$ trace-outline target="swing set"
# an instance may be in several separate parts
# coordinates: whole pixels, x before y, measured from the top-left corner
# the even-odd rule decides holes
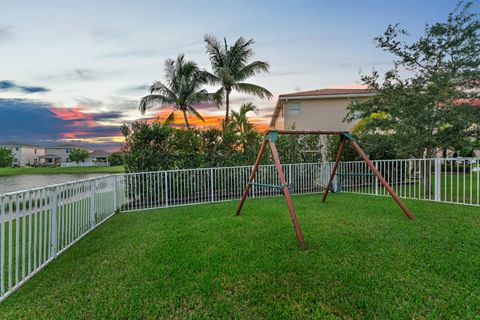
[[[269,130],[265,135],[254,165],[235,215],[239,216],[244,203],[248,195],[251,186],[255,185],[276,188],[282,190],[286,201],[293,224],[294,229],[301,248],[305,250],[306,246],[302,232],[296,214],[290,192],[289,185],[286,180],[275,144],[279,134],[294,135],[339,135],[340,141],[338,152],[336,156],[336,160],[334,165],[323,195],[322,202],[325,202],[342,156],[347,142],[351,142],[350,143],[381,183],[410,220],[414,219],[413,215],[401,200],[375,166],[370,160],[355,140],[354,136],[347,131],[328,131],[308,130],[304,131],[298,130]],[[263,154],[268,143],[269,145],[280,181],[280,185],[272,185],[253,182]],[[336,174],[339,175],[349,175],[347,174]]]

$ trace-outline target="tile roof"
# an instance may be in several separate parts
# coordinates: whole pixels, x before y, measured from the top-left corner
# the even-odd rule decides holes
[[[75,148],[88,149],[77,145],[71,144],[63,144],[61,145],[57,145],[45,147],[47,149],[53,149],[70,148]]]
[[[317,96],[322,97],[320,96],[351,95],[358,95],[373,94],[375,90],[367,89],[359,89],[337,88],[326,88],[324,89],[318,89],[306,91],[297,92],[285,94],[281,94],[278,98],[291,97],[298,97],[313,96],[311,97]]]
[[[111,154],[110,153],[102,150],[100,150],[96,149],[98,150],[93,150],[90,154],[90,156],[101,157],[107,157]]]
[[[11,141],[8,141],[4,142],[0,142],[0,146],[20,146],[24,147],[39,148],[43,148],[43,147],[35,145],[28,144],[19,142]]]

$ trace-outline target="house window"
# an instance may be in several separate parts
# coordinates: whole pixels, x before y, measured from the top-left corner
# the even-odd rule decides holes
[[[34,153],[37,154],[37,149],[34,149]]]
[[[15,151],[19,151],[19,147],[14,148],[17,150]]]
[[[300,115],[301,107],[299,103],[294,103],[296,104],[289,104],[288,107],[288,115],[292,116],[296,116]]]
[[[66,149],[66,153],[70,153],[71,149]]]

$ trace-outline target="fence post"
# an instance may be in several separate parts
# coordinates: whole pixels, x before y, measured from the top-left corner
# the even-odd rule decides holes
[[[214,183],[213,172],[213,168],[210,168],[210,182],[211,198],[211,202],[214,202]]]
[[[434,182],[435,186],[434,193],[434,201],[439,202],[441,201],[441,184],[440,186],[441,178],[441,159],[439,158],[435,158],[434,165]]]
[[[51,244],[50,243],[51,255],[52,257],[56,257],[57,249],[57,202],[58,192],[57,187],[53,187],[52,189],[51,208]]]
[[[165,189],[165,201],[166,207],[170,206],[168,204],[168,181],[167,176],[168,172],[166,171],[164,171],[165,177],[164,175]]]
[[[252,185],[251,190],[251,195],[252,193],[251,197],[254,198],[255,198],[256,185]],[[254,167],[255,166],[251,166],[250,169],[252,171]],[[260,165],[259,168],[257,169],[260,169]],[[257,175],[258,177],[258,172]],[[248,183],[248,180],[247,181]]]
[[[117,200],[117,175],[114,175],[113,188],[113,202],[114,212],[116,211],[118,207]]]
[[[377,177],[375,176],[374,175],[375,187],[375,195],[378,195],[379,191],[379,181]],[[372,161],[372,162],[377,169],[378,171],[379,167],[377,165],[377,161]]]
[[[96,193],[96,181],[94,178],[91,182],[91,199],[90,218],[90,224],[92,229],[94,228],[96,224],[95,211],[96,203],[95,199]]]
[[[292,186],[292,164],[288,164],[285,168],[285,179],[286,179],[289,186]],[[292,189],[292,195],[293,193],[293,187]]]

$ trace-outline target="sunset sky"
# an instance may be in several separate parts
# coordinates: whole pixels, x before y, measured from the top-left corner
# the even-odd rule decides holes
[[[254,102],[260,110],[251,120],[260,126],[268,124],[278,94],[302,90],[358,84],[361,73],[369,73],[374,68],[383,72],[392,66],[392,56],[375,48],[372,39],[383,32],[388,24],[400,22],[416,39],[422,32],[425,24],[442,20],[456,7],[456,1],[261,1],[90,1],[2,1],[0,13],[0,141],[11,141],[47,145],[69,142],[106,150],[116,150],[121,142],[120,125],[143,118],[167,117],[169,109],[153,108],[142,117],[138,109],[139,99],[148,92],[149,85],[156,80],[163,80],[163,60],[183,53],[202,67],[210,69],[203,42],[203,34],[210,33],[233,42],[240,36],[255,39],[255,59],[270,61],[271,73],[257,76],[249,81],[267,87],[276,97],[269,101],[235,93],[231,99],[234,110],[245,102]],[[206,117],[206,124],[197,123],[202,127],[217,126],[225,110],[202,104],[198,109]]]

